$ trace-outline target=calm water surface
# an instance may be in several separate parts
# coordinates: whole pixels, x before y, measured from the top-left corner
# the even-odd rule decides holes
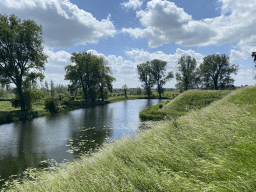
[[[119,102],[91,108],[75,110],[62,114],[58,114],[47,117],[41,117],[31,120],[23,121],[16,123],[6,124],[0,126],[0,178],[7,180],[10,175],[16,175],[27,169],[29,167],[39,167],[43,160],[53,159],[59,163],[66,159],[70,161],[79,158],[80,153],[85,153],[92,149],[92,150],[106,142],[110,141],[112,139],[117,138],[121,135],[134,134],[142,124],[139,118],[139,112],[148,107],[164,101],[155,99],[148,100],[144,99],[138,100],[131,100]],[[3,182],[0,182],[0,189]]]

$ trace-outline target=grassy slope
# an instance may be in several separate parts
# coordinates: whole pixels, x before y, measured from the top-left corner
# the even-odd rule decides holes
[[[141,119],[150,120],[156,120],[163,119],[166,115],[171,116],[179,116],[184,115],[189,111],[193,109],[196,110],[200,109],[207,106],[208,105],[212,102],[218,100],[222,98],[226,95],[232,91],[229,90],[197,90],[190,90],[181,95],[177,96],[178,94],[174,95],[178,97],[169,102],[162,102],[162,103],[146,109],[140,112],[140,115]],[[163,106],[160,110],[160,107],[158,107],[162,104]]]
[[[176,124],[170,121],[166,120],[158,122],[151,122],[153,128],[146,131],[135,140],[128,138],[122,138],[111,146],[104,148],[100,152],[89,158],[83,157],[82,159],[84,163],[78,162],[73,162],[64,169],[59,170],[57,174],[51,173],[47,173],[37,177],[36,181],[25,181],[24,184],[16,186],[16,191],[256,191],[256,185],[255,181],[256,173],[256,166],[255,162],[256,156],[256,132],[255,128],[256,120],[256,87],[249,86],[232,92],[221,100],[213,102],[208,106],[200,110],[192,111],[183,116],[179,117]]]

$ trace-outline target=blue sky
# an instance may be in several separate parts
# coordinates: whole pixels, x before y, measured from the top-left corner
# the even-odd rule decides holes
[[[52,79],[57,84],[66,84],[70,83],[64,79],[65,72],[64,67],[70,64],[70,57],[73,52],[89,51],[96,55],[102,56],[107,60],[116,80],[113,84],[116,89],[125,84],[130,88],[141,87],[136,68],[137,65],[155,59],[167,61],[167,71],[177,72],[177,60],[184,55],[190,55],[197,60],[198,67],[205,56],[218,53],[229,56],[231,64],[238,64],[240,69],[236,75],[231,75],[235,80],[235,86],[256,84],[254,78],[255,72],[253,60],[250,53],[256,50],[256,0],[175,0],[171,1],[163,0],[91,0],[84,1],[80,0],[0,0],[0,13],[9,15],[13,13],[21,19],[31,19],[43,27],[43,36],[45,41],[43,45],[45,54],[49,56],[45,72],[45,78],[48,82]],[[164,86],[167,88],[174,88],[176,83],[175,77]]]

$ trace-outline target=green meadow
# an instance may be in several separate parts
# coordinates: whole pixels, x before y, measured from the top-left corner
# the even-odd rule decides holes
[[[232,91],[206,91],[196,90],[184,92],[168,103],[164,103],[160,110],[165,110],[173,114],[180,114],[174,119],[171,115],[163,120],[145,122],[150,128],[133,137],[123,137],[110,144],[106,144],[96,153],[82,156],[81,160],[61,164],[49,173],[44,171],[28,169],[26,173],[28,177],[10,184],[8,191],[125,191],[229,191],[256,191],[256,166],[255,162],[256,156],[256,109],[256,86],[251,86]],[[204,99],[196,99],[200,97]]]

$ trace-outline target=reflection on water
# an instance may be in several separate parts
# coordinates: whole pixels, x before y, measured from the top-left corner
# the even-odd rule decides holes
[[[42,166],[39,162],[49,159],[53,159],[59,163],[66,159],[70,161],[74,159],[79,158],[80,154],[92,152],[104,143],[118,137],[123,134],[134,134],[138,128],[143,126],[140,121],[139,116],[140,111],[148,107],[164,101],[155,99],[151,100],[142,99],[140,100],[129,100],[91,108],[76,110],[60,114],[56,114],[49,117],[42,117],[31,120],[23,121],[17,123],[13,123],[0,126],[0,178],[7,180],[9,176],[21,174],[27,167],[37,167]],[[47,164],[43,164],[44,168],[48,166]],[[3,183],[0,182],[0,188]]]

